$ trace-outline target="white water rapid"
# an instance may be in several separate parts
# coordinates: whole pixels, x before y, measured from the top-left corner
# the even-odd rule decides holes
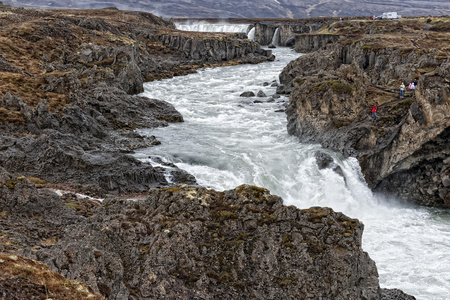
[[[222,24],[200,23],[175,23],[176,29],[185,31],[208,32],[217,32],[246,33],[249,39],[254,41],[255,37],[255,29],[253,26],[251,29],[249,24]]]
[[[276,28],[276,29],[272,38],[271,44],[275,46],[278,46],[280,33],[279,32],[279,28]]]
[[[232,189],[244,183],[260,186],[283,198],[286,205],[294,205],[300,208],[315,206],[327,206],[360,220],[365,224],[362,247],[376,263],[382,288],[397,288],[422,300],[442,300],[450,298],[450,211],[396,204],[395,200],[383,198],[372,193],[367,187],[363,179],[356,159],[350,158],[346,159],[334,152],[322,149],[319,145],[302,144],[294,137],[288,135],[286,129],[286,115],[278,111],[288,99],[282,97],[270,103],[269,99],[275,92],[277,88],[265,84],[274,82],[285,65],[299,55],[286,48],[273,49],[276,58],[275,62],[205,69],[186,76],[146,83],[144,96],[171,102],[183,116],[186,122],[171,124],[167,127],[148,130],[139,130],[140,134],[154,135],[161,141],[161,145],[141,150],[134,155],[141,160],[149,161],[156,157],[172,162],[195,176],[200,185],[218,190]],[[331,155],[344,172],[345,180],[330,169],[318,170],[313,153],[319,149]],[[270,97],[243,98],[238,95],[245,91],[252,91],[256,94],[260,89]],[[258,99],[263,103],[254,103]]]
[[[186,31],[209,32],[231,32],[236,33],[241,32],[248,33],[249,24],[221,24],[199,23],[176,23],[175,25],[176,29]]]
[[[254,41],[255,39],[255,27],[251,28],[247,34],[248,35],[248,39]]]

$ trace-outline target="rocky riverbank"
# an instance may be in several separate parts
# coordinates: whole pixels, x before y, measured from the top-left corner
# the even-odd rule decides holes
[[[405,201],[411,201],[419,204],[446,208],[450,208],[450,128],[450,84],[448,80],[450,67],[450,49],[449,18],[407,19],[399,21],[359,21],[337,22],[313,34],[297,37],[298,49],[309,50],[316,50],[318,45],[325,45],[317,51],[301,57],[288,65],[279,77],[284,86],[279,89],[279,93],[291,93],[289,107],[287,111],[289,133],[298,136],[302,142],[320,143],[324,146],[358,158],[367,182],[374,191],[391,194]],[[414,79],[418,79],[417,89],[407,90],[404,98],[400,97],[399,91],[401,82],[407,85]],[[378,106],[377,120],[372,120],[371,108],[374,104]],[[330,40],[330,35],[336,36],[335,41]]]
[[[166,126],[171,122],[182,122],[183,118],[170,103],[135,95],[142,91],[144,81],[186,74],[200,67],[268,61],[274,59],[271,53],[239,35],[186,33],[176,31],[171,23],[147,13],[122,11],[116,9],[47,11],[11,7],[0,4],[0,74],[2,81],[0,102],[0,297],[7,299],[193,299],[275,299],[280,298],[369,299],[415,299],[397,290],[380,290],[376,265],[361,248],[362,223],[326,208],[297,209],[283,206],[280,198],[261,188],[244,185],[225,192],[216,192],[195,185],[195,178],[173,165],[159,162],[162,168],[138,161],[129,155],[135,149],[160,143],[155,137],[143,138],[132,129]],[[104,198],[103,202],[79,195],[74,192]],[[61,196],[49,188],[72,191]],[[139,200],[127,200],[134,193],[139,193]]]
[[[175,183],[195,183],[195,178],[169,164],[164,168],[156,168],[138,161],[127,155],[133,149],[150,146],[159,143],[155,138],[145,138],[135,133],[132,129],[165,126],[171,122],[182,122],[183,118],[171,105],[161,100],[150,99],[133,95],[143,91],[143,82],[193,72],[197,68],[208,66],[259,62],[274,59],[270,52],[261,49],[259,45],[240,36],[219,33],[202,35],[176,31],[170,23],[147,13],[120,11],[116,9],[51,11],[17,8],[1,5],[2,17],[2,36],[1,76],[3,84],[0,96],[1,136],[0,164],[9,170],[64,189],[76,189],[92,195],[103,196],[107,193],[133,193],[146,192],[150,187],[169,186],[168,177]]]
[[[57,298],[61,296],[59,275],[53,275],[52,285],[35,277],[36,271],[50,273],[46,266],[33,260],[25,259],[17,254],[43,262],[68,279],[77,279],[69,285],[81,288],[63,291],[68,299],[101,299],[100,294],[109,299],[245,299],[252,297],[259,299],[292,299],[321,297],[325,299],[416,299],[397,290],[379,289],[376,265],[361,248],[363,224],[331,209],[318,207],[302,210],[282,205],[282,199],[261,188],[244,185],[225,192],[218,192],[195,186],[179,186],[163,189],[152,189],[145,199],[137,201],[109,198],[101,202],[77,198],[73,193],[60,197],[46,189],[39,189],[26,178],[13,176],[0,167],[0,183],[1,225],[0,251],[17,255],[1,255],[0,284],[4,298],[21,295],[22,299],[46,295]],[[8,267],[13,264],[18,268]]]

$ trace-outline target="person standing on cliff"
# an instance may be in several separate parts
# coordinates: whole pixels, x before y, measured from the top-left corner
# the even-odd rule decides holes
[[[404,98],[405,86],[403,82],[402,82],[400,86],[400,98],[402,99]]]
[[[416,80],[418,79],[414,79],[413,81],[414,91],[417,87],[418,81]]]
[[[376,105],[377,104],[374,104],[371,109],[372,109],[372,112],[373,120],[376,120],[377,116],[376,117],[376,112],[378,108]]]

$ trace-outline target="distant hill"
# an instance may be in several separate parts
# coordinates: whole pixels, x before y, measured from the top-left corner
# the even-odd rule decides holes
[[[450,15],[450,0],[421,1],[415,0],[406,1],[384,0],[375,1],[371,0],[263,0],[256,1],[252,0],[125,0],[106,1],[100,0],[5,0],[2,3],[17,6],[40,8],[101,8],[114,6],[120,9],[146,11],[167,18],[175,17],[198,18],[299,18],[329,16],[341,17],[350,16],[362,16],[379,15],[385,12],[395,11],[404,16],[427,16]]]

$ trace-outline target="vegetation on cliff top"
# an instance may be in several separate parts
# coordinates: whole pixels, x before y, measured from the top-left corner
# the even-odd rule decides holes
[[[378,20],[352,19],[341,22],[336,22],[329,24],[324,23],[324,26],[313,34],[328,34],[339,35],[345,37],[339,42],[344,44],[353,43],[358,41],[362,44],[364,49],[376,51],[388,48],[404,50],[403,55],[413,51],[417,51],[421,54],[437,49],[441,58],[450,58],[450,37],[448,33],[450,32],[450,18],[446,16],[438,17],[412,17],[402,18],[398,20]]]

